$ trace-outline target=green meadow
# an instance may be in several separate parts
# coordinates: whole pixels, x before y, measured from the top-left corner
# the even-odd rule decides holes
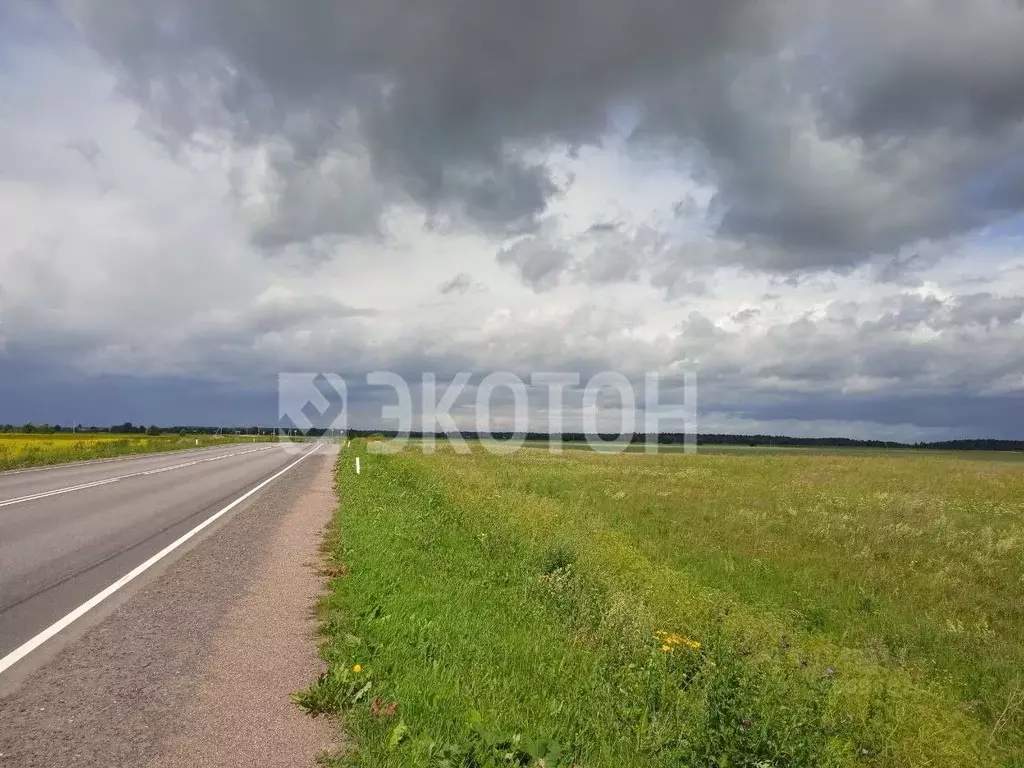
[[[910,452],[704,451],[698,455],[523,450],[496,456],[477,445],[469,456],[450,449],[382,454],[354,440],[337,464],[341,506],[326,543],[328,588],[320,613],[328,672],[295,698],[312,714],[338,713],[350,747],[329,762],[367,766],[990,766],[1024,766],[1024,465],[1013,455]]]

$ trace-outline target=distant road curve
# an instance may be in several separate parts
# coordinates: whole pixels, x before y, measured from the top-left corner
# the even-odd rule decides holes
[[[30,663],[35,652],[150,568],[257,494],[261,489],[321,448],[320,444],[298,445],[239,443],[208,449],[138,456],[0,473],[0,677]]]

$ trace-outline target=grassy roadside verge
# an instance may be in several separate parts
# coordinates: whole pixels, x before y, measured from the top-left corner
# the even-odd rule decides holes
[[[632,485],[677,498],[680,492],[666,484],[684,466],[636,456],[632,465],[616,457],[581,457],[568,462],[536,452],[514,458],[369,454],[358,440],[344,456],[338,482],[343,503],[328,544],[337,569],[321,611],[330,671],[300,696],[300,703],[313,713],[345,711],[345,724],[357,745],[359,766],[487,766],[510,765],[650,766],[1015,765],[1006,722],[989,723],[964,707],[956,683],[915,663],[881,662],[845,631],[830,632],[827,620],[808,628],[786,610],[767,610],[744,592],[724,593],[655,545],[684,535],[659,518],[648,541],[629,528],[654,509],[645,501],[632,506],[600,481],[630,471]],[[692,491],[693,471],[764,470],[760,465],[717,464],[723,457],[685,466]],[[740,501],[750,489],[723,475]],[[364,473],[356,477],[348,465],[360,454]],[[770,499],[772,489],[762,486],[754,492]]]
[[[276,438],[246,436],[180,435],[162,435],[158,436],[132,435],[88,434],[79,433],[54,435],[18,434],[0,434],[0,471],[4,471],[73,462],[204,447],[269,440]]]

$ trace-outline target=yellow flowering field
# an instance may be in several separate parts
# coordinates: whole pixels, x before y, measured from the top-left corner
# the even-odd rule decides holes
[[[31,433],[0,433],[0,471],[76,461],[116,457],[124,455],[182,449],[196,447],[197,438],[200,446],[210,446],[238,440],[251,441],[253,437],[172,434],[153,436],[137,434],[85,433],[59,433],[53,434]]]
[[[720,452],[617,455],[575,450],[556,455],[535,447],[500,456],[477,449],[463,456],[446,446],[427,456],[417,448],[386,456],[355,440],[340,458],[338,480],[343,502],[329,541],[332,579],[321,611],[330,671],[296,698],[311,713],[343,711],[361,765],[728,766],[1019,766],[1024,746],[1024,466],[1014,455],[905,452]],[[355,454],[362,460],[361,475],[351,471]]]

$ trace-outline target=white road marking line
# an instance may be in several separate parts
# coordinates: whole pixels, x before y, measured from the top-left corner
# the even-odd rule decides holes
[[[270,449],[274,446],[269,446],[202,459],[152,470],[135,472],[111,478],[38,493],[0,501],[0,507],[3,507],[86,489],[131,478],[150,475],[189,467],[201,464]]]
[[[100,459],[83,460],[9,470],[0,471],[0,480],[8,476],[28,473],[52,471],[91,465],[97,465],[127,461],[143,458],[157,457],[184,454],[200,454],[222,449],[231,444],[205,446],[198,451],[191,447],[187,448],[168,451],[157,451],[123,455],[110,458]]]
[[[318,442],[314,447],[298,459],[256,486],[208,518],[76,608],[35,636],[5,656],[0,661],[0,675],[16,663],[98,605],[211,524],[319,450],[320,445]]]
[[[117,477],[107,479],[49,491],[39,493],[7,500],[0,502],[0,507],[31,501],[74,491],[81,490],[106,484],[116,482],[122,478]]]

